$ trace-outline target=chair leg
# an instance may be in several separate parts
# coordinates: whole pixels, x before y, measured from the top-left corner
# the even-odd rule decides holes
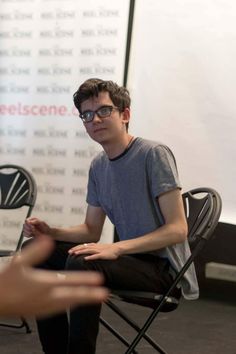
[[[14,324],[0,323],[0,326],[4,327],[13,328],[18,328],[16,329],[24,328],[26,329],[26,333],[30,333],[32,332],[28,323],[22,316],[21,319],[21,323],[19,324]]]
[[[27,319],[21,318],[22,322],[22,327],[25,327],[26,329],[26,333],[32,333],[32,331],[27,321],[25,320]]]
[[[104,327],[108,330],[117,338],[125,345],[128,347],[130,346],[130,343],[117,331],[106,321],[102,318],[100,318],[100,321]],[[139,353],[135,350],[133,350],[132,352],[133,354],[137,354]]]
[[[126,352],[128,353],[132,353],[135,347],[141,339],[142,338],[143,338],[157,351],[161,354],[167,354],[165,350],[158,344],[147,334],[144,332],[146,332],[146,328],[144,331],[132,320],[117,306],[112,302],[107,300],[106,305],[109,307],[127,323],[140,334],[140,330],[141,332],[142,330],[141,335],[138,341],[132,349],[133,350]],[[149,325],[147,326],[149,327],[152,321],[151,321]],[[115,330],[112,328],[111,326],[112,330]],[[133,343],[132,341],[131,346]],[[135,339],[137,338],[136,336]]]
[[[159,309],[159,306],[157,309],[153,310],[152,314],[149,317],[143,326],[140,330],[138,334],[134,339],[127,351],[126,350],[125,354],[131,354],[142,338],[145,338],[145,334],[148,329],[155,318],[157,313]],[[168,354],[165,350],[160,347],[159,348],[159,353],[164,354]]]

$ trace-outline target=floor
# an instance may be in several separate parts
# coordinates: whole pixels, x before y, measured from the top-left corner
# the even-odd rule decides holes
[[[149,332],[156,340],[170,354],[236,354],[236,302],[215,301],[208,299],[201,299],[196,301],[183,301],[177,310],[171,313],[164,313],[160,314],[159,319],[154,322]],[[33,330],[32,334],[25,334],[22,329],[12,329],[0,327],[0,354],[42,354],[35,327],[34,321],[29,321]],[[97,354],[120,354],[125,353],[125,347],[104,328],[101,327],[97,347]],[[118,328],[122,328],[123,332],[128,338],[132,338],[133,330],[128,329],[124,324],[120,322],[112,311],[104,306],[103,313],[103,317],[114,323]],[[136,318],[140,324],[148,311],[148,309],[122,303],[122,308]],[[156,352],[143,339],[138,348],[138,354],[150,354]],[[78,354],[82,354],[78,350]]]

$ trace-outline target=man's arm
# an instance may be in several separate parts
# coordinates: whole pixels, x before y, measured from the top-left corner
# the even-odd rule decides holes
[[[181,193],[179,189],[176,189],[169,192],[162,194],[158,199],[159,206],[165,222],[165,224],[152,232],[137,238],[130,240],[120,241],[110,245],[96,244],[90,244],[85,247],[83,246],[76,246],[69,252],[76,254],[91,254],[85,258],[88,260],[97,259],[116,259],[121,255],[137,253],[142,253],[160,249],[174,244],[183,242],[187,236],[187,226]]]
[[[183,242],[187,236],[187,224],[184,211],[182,197],[179,189],[177,189],[172,191],[165,193],[158,198],[158,201],[161,212],[165,221],[164,225],[152,232],[142,237],[139,237],[133,240],[121,241],[118,246],[120,249],[120,253],[123,254],[145,252],[156,250],[175,244]]]
[[[51,227],[43,221],[33,217],[27,219],[24,226],[24,233],[25,237],[31,237],[38,236],[43,233],[50,235],[54,240],[61,241],[71,242],[76,243],[81,243],[98,242],[100,238],[105,219],[105,215],[102,208],[88,205],[85,219],[85,223],[79,225],[67,228],[55,228]]]
[[[85,220],[86,221],[82,224],[68,228],[52,228],[52,235],[55,240],[72,242],[79,243],[98,242],[101,236],[102,230],[104,223],[105,219],[105,215],[102,208],[89,205],[88,204]]]

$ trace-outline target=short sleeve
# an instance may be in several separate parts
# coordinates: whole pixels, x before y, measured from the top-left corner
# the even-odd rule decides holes
[[[94,206],[99,207],[100,205],[98,198],[98,196],[96,182],[92,166],[91,164],[89,171],[89,175],[87,189],[87,196],[86,200],[88,204]]]
[[[158,145],[151,148],[148,154],[147,163],[147,170],[152,196],[155,198],[161,195],[161,194],[177,188],[181,189],[175,158],[171,150],[167,146],[163,145]]]

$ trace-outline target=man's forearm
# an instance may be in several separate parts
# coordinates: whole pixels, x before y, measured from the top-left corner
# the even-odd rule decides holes
[[[82,224],[80,225],[67,228],[51,228],[51,235],[55,240],[60,241],[70,242],[77,243],[81,243],[98,242],[100,235],[96,234],[90,230],[86,224]]]
[[[161,249],[174,244],[183,242],[187,236],[187,229],[185,224],[181,225],[177,225],[173,224],[174,225],[165,225],[150,233],[140,237],[135,238],[131,240],[127,240],[118,242],[113,245],[118,248],[118,254],[121,255],[148,252]]]

